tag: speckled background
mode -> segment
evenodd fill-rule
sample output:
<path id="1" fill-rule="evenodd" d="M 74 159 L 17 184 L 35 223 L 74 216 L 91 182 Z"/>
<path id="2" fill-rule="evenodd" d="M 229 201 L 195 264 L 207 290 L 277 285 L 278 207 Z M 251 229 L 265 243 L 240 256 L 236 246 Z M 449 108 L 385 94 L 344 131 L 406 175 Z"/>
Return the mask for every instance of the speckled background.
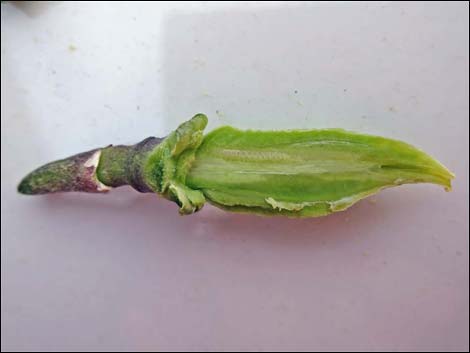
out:
<path id="1" fill-rule="evenodd" d="M 1 350 L 113 350 L 468 350 L 469 346 L 469 200 L 468 187 L 469 3 L 188 3 L 41 3 L 28 2 L 1 3 Z M 15 193 L 16 184 L 25 174 L 42 163 L 111 143 L 136 143 L 148 135 L 163 136 L 198 111 L 210 117 L 209 129 L 226 123 L 242 128 L 293 128 L 338 127 L 402 139 L 426 150 L 458 175 L 451 194 L 433 185 L 413 185 L 390 189 L 343 212 L 325 218 L 297 220 L 228 214 L 209 206 L 198 214 L 180 218 L 175 204 L 122 187 L 106 195 L 67 194 L 32 198 Z"/>

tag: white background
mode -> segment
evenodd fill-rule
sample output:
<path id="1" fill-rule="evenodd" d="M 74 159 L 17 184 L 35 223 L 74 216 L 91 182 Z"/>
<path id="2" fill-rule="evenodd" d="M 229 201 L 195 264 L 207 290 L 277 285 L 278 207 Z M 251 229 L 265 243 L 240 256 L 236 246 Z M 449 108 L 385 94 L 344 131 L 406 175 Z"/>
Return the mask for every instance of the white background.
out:
<path id="1" fill-rule="evenodd" d="M 468 3 L 170 3 L 36 3 L 27 1 L 1 4 L 1 343 L 4 350 L 52 349 L 215 350 L 469 350 L 469 220 L 468 216 L 469 18 Z M 433 185 L 413 185 L 390 189 L 341 213 L 324 218 L 299 220 L 230 214 L 207 205 L 199 214 L 180 218 L 176 205 L 149 194 L 139 194 L 126 187 L 104 195 L 68 194 L 34 197 L 16 194 L 16 184 L 28 172 L 46 162 L 110 143 L 134 143 L 150 135 L 163 136 L 199 111 L 210 116 L 209 130 L 226 123 L 241 128 L 271 129 L 337 127 L 402 139 L 419 147 L 439 159 L 457 175 L 451 194 Z"/>

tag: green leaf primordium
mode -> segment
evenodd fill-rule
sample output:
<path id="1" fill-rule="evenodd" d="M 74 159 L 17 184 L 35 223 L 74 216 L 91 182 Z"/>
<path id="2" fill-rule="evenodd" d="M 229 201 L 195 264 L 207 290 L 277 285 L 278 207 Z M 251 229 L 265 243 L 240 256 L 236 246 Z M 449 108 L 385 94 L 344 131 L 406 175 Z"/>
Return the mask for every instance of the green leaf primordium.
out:
<path id="1" fill-rule="evenodd" d="M 204 136 L 203 131 L 207 123 L 207 117 L 199 113 L 163 139 L 149 138 L 134 146 L 110 146 L 88 152 L 46 165 L 34 171 L 23 180 L 18 189 L 22 193 L 33 194 L 63 191 L 102 192 L 111 188 L 127 184 L 142 192 L 153 192 L 177 203 L 181 214 L 191 214 L 201 209 L 206 201 L 226 210 L 267 215 L 283 215 L 291 217 L 317 217 L 344 210 L 358 201 L 385 188 L 410 183 L 432 183 L 444 186 L 445 190 L 450 190 L 453 174 L 436 160 L 418 149 L 403 142 L 386 138 L 350 132 L 339 129 L 276 131 L 244 131 L 227 126 L 216 129 Z"/>

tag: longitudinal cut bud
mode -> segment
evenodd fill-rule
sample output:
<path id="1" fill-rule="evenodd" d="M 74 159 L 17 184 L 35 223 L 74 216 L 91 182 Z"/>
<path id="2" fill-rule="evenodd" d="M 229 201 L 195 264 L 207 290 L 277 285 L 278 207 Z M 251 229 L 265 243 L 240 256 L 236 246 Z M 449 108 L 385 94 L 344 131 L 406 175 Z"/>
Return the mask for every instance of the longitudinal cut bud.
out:
<path id="1" fill-rule="evenodd" d="M 188 186 L 202 191 L 207 199 L 217 205 L 229 210 L 251 212 L 266 214 L 281 214 L 294 217 L 319 216 L 346 209 L 359 200 L 384 188 L 410 183 L 435 183 L 450 189 L 450 181 L 453 176 L 444 166 L 423 152 L 406 143 L 385 138 L 354 133 L 336 129 L 300 131 L 243 131 L 228 127 L 222 127 L 208 134 L 196 154 L 196 158 L 186 180 Z"/>
<path id="2" fill-rule="evenodd" d="M 349 132 L 338 129 L 286 131 L 244 131 L 228 127 L 221 127 L 203 137 L 203 130 L 207 123 L 207 117 L 199 113 L 164 139 L 149 138 L 134 146 L 110 146 L 46 165 L 28 175 L 19 186 L 19 192 L 30 194 L 63 191 L 75 191 L 98 192 L 108 188 L 128 184 L 141 192 L 155 192 L 180 205 L 180 213 L 187 214 L 198 211 L 206 201 L 227 210 L 272 215 L 284 215 L 292 217 L 305 217 L 320 216 L 345 209 L 361 199 L 377 192 L 384 188 L 410 183 L 432 183 L 444 186 L 446 190 L 450 190 L 453 174 L 437 161 L 425 153 L 406 143 L 386 138 Z"/>

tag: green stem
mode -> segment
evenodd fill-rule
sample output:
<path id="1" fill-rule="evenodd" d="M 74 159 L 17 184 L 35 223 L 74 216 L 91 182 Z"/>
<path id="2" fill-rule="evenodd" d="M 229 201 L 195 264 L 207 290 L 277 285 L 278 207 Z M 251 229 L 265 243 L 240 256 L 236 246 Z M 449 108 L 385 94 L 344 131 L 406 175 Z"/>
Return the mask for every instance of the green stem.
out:
<path id="1" fill-rule="evenodd" d="M 107 190 L 106 185 L 101 184 L 94 174 L 94 166 L 99 159 L 100 149 L 90 150 L 67 158 L 49 163 L 35 170 L 26 176 L 21 182 L 18 187 L 19 192 L 25 194 L 41 194 L 68 191 L 103 192 Z"/>
<path id="2" fill-rule="evenodd" d="M 150 137 L 135 145 L 127 146 L 121 145 L 95 149 L 60 160 L 49 163 L 33 171 L 22 180 L 18 187 L 20 193 L 29 195 L 62 192 L 76 191 L 98 193 L 107 191 L 111 188 L 129 184 L 139 192 L 152 192 L 143 177 L 143 161 L 158 145 L 162 139 Z"/>
<path id="3" fill-rule="evenodd" d="M 139 192 L 153 192 L 144 177 L 143 171 L 144 161 L 155 148 L 160 143 L 162 139 L 153 137 L 150 137 L 135 145 L 127 146 L 122 145 L 114 146 L 109 146 L 101 150 L 101 158 L 96 173 L 99 180 L 107 186 L 116 187 L 124 185 L 130 185 Z"/>

